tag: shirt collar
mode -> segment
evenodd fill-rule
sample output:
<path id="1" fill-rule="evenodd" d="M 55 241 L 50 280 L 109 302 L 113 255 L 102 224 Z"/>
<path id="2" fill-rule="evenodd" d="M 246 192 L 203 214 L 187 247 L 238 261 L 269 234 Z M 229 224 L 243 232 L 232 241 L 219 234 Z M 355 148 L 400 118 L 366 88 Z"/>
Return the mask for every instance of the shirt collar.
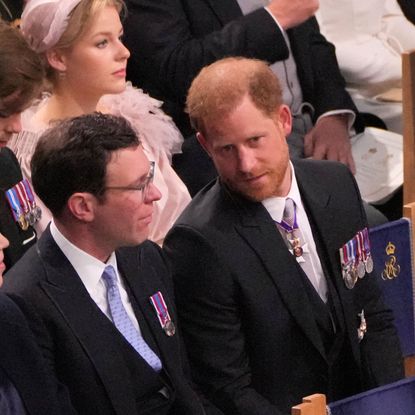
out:
<path id="1" fill-rule="evenodd" d="M 51 234 L 56 243 L 62 251 L 76 271 L 86 288 L 88 292 L 94 291 L 96 288 L 101 278 L 103 271 L 107 265 L 112 265 L 116 271 L 118 278 L 116 254 L 113 252 L 106 263 L 102 262 L 76 246 L 67 239 L 59 230 L 53 220 L 52 221 L 50 227 Z"/>
<path id="2" fill-rule="evenodd" d="M 288 194 L 284 197 L 273 197 L 265 199 L 261 202 L 275 222 L 282 222 L 283 214 L 285 206 L 285 200 L 290 197 L 295 202 L 296 206 L 302 206 L 302 203 L 297 181 L 292 163 L 290 160 L 291 176 L 291 186 Z"/>

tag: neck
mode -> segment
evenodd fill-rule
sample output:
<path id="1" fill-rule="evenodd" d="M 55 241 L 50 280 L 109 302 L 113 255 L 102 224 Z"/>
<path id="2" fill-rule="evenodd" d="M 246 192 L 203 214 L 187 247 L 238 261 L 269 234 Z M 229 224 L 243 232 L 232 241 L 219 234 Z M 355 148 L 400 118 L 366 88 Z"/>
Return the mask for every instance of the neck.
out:
<path id="1" fill-rule="evenodd" d="M 114 249 L 101 241 L 98 241 L 90 231 L 88 223 L 78 222 L 80 221 L 67 223 L 65 221 L 54 218 L 55 225 L 65 238 L 78 248 L 104 263 L 107 261 Z"/>
<path id="2" fill-rule="evenodd" d="M 97 110 L 98 102 L 101 97 L 100 95 L 91 96 L 83 93 L 85 91 L 78 91 L 62 84 L 56 84 L 54 87 L 52 96 L 44 108 L 42 116 L 44 122 L 48 123 L 54 120 L 59 120 L 79 116 L 85 114 L 91 113 Z"/>

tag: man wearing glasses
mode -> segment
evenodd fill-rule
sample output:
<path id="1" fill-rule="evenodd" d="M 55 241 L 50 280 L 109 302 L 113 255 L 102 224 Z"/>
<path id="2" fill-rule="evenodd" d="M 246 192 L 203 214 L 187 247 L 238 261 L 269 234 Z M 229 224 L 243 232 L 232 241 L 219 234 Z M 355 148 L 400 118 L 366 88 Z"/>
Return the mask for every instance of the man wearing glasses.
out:
<path id="1" fill-rule="evenodd" d="M 68 389 L 74 407 L 80 414 L 204 414 L 202 405 L 187 381 L 183 369 L 184 355 L 177 330 L 176 311 L 172 301 L 169 271 L 159 246 L 147 240 L 154 204 L 162 195 L 152 182 L 155 167 L 144 155 L 139 139 L 129 123 L 123 118 L 95 113 L 63 121 L 43 134 L 32 159 L 32 178 L 35 191 L 52 213 L 53 220 L 40 239 L 37 247 L 29 251 L 5 278 L 4 288 L 22 307 L 59 379 Z"/>

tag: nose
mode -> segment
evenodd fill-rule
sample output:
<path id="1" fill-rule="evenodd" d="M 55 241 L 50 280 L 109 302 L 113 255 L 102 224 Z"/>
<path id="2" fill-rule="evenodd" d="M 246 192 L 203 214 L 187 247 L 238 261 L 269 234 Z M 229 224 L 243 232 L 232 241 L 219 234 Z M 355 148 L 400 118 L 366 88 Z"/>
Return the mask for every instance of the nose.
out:
<path id="1" fill-rule="evenodd" d="M 151 203 L 155 201 L 157 201 L 161 199 L 162 195 L 160 191 L 157 187 L 152 181 L 149 185 L 149 186 L 145 199 L 144 203 Z"/>
<path id="2" fill-rule="evenodd" d="M 9 246 L 9 242 L 7 238 L 5 238 L 0 232 L 0 250 L 2 250 L 8 247 Z"/>
<path id="3" fill-rule="evenodd" d="M 256 161 L 255 155 L 253 151 L 251 149 L 247 148 L 240 148 L 238 152 L 238 167 L 240 172 L 245 173 L 250 173 L 253 169 L 255 165 Z"/>
<path id="4" fill-rule="evenodd" d="M 119 49 L 118 53 L 121 60 L 126 60 L 130 57 L 130 53 L 129 49 L 125 46 L 121 40 L 119 42 Z"/>
<path id="5" fill-rule="evenodd" d="M 21 123 L 21 114 L 19 113 L 15 113 L 17 114 L 13 114 L 8 117 L 7 118 L 5 125 L 5 131 L 9 133 L 18 133 L 20 132 L 22 128 Z"/>

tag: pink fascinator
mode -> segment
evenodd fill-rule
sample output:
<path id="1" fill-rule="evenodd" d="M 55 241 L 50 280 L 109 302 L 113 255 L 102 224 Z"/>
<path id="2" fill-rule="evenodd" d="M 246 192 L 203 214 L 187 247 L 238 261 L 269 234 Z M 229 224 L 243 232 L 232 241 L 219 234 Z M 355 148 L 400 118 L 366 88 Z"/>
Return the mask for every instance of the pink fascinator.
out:
<path id="1" fill-rule="evenodd" d="M 69 15 L 74 8 L 79 4 L 81 0 L 29 0 L 26 4 L 22 16 L 21 29 L 24 36 L 32 49 L 39 53 L 46 51 L 56 45 L 67 27 Z"/>

